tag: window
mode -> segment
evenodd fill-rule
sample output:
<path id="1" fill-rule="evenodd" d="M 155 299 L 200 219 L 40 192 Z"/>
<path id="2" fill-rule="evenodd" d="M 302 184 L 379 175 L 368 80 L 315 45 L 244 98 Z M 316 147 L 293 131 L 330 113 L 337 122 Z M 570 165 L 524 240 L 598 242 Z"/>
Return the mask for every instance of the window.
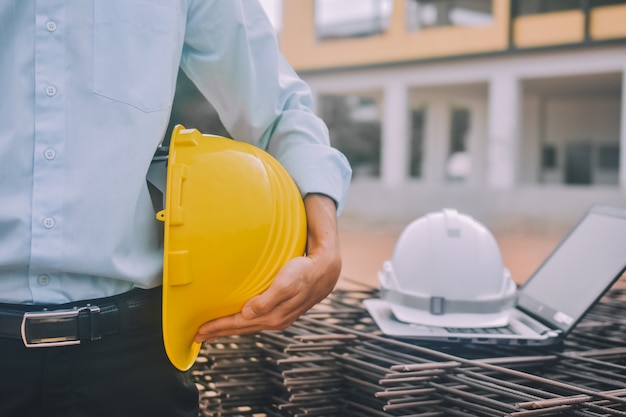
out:
<path id="1" fill-rule="evenodd" d="M 542 150 L 541 159 L 541 164 L 542 168 L 547 169 L 553 169 L 557 167 L 557 148 L 553 145 L 544 145 Z"/>
<path id="2" fill-rule="evenodd" d="M 490 25 L 493 21 L 491 0 L 407 0 L 406 5 L 407 29 L 413 31 L 431 27 L 448 26 L 471 26 L 473 27 Z"/>
<path id="3" fill-rule="evenodd" d="M 385 32 L 389 26 L 391 13 L 393 8 L 393 0 L 315 0 L 315 19 L 317 38 L 323 40 L 338 38 L 362 37 L 373 36 Z"/>
<path id="4" fill-rule="evenodd" d="M 564 181 L 566 184 L 579 185 L 588 185 L 593 183 L 593 171 L 592 156 L 593 146 L 590 140 L 568 140 L 565 144 L 565 176 Z"/>
<path id="5" fill-rule="evenodd" d="M 590 7 L 599 7 L 603 6 L 621 4 L 625 4 L 626 0 L 589 0 L 590 4 Z"/>
<path id="6" fill-rule="evenodd" d="M 370 97 L 355 95 L 325 95 L 320 97 L 320 104 L 321 116 L 329 129 L 331 143 L 346 156 L 353 169 L 353 177 L 363 176 L 370 177 L 376 177 L 380 175 L 381 127 L 377 109 L 378 102 Z"/>
<path id="7" fill-rule="evenodd" d="M 426 111 L 425 108 L 411 111 L 410 149 L 409 170 L 410 177 L 417 178 L 422 177 L 423 155 L 424 133 Z"/>
<path id="8" fill-rule="evenodd" d="M 471 159 L 469 154 L 467 145 L 470 128 L 470 121 L 471 113 L 468 108 L 460 107 L 452 108 L 451 116 L 448 158 L 446 164 L 446 177 L 452 181 L 464 181 L 469 177 L 471 170 Z"/>
<path id="9" fill-rule="evenodd" d="M 513 0 L 512 4 L 513 14 L 515 16 L 556 12 L 579 9 L 581 8 L 581 0 Z"/>
<path id="10" fill-rule="evenodd" d="M 451 116 L 450 142 L 449 153 L 451 154 L 459 152 L 465 152 L 467 149 L 466 140 L 469 129 L 470 117 L 470 111 L 466 108 L 453 108 Z"/>
<path id="11" fill-rule="evenodd" d="M 619 163 L 620 155 L 619 144 L 608 144 L 606 145 L 600 145 L 598 148 L 598 168 L 608 170 L 619 170 Z"/>

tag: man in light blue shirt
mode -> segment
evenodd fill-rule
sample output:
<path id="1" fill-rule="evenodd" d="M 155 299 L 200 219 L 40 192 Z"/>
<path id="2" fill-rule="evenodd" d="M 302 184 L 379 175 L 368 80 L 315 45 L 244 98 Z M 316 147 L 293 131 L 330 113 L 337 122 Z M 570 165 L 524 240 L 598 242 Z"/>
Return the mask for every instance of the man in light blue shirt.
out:
<path id="1" fill-rule="evenodd" d="M 270 289 L 245 305 L 241 313 L 209 322 L 199 329 L 196 340 L 286 327 L 330 292 L 335 285 L 341 265 L 335 219 L 345 200 L 351 171 L 343 155 L 330 146 L 326 126 L 312 113 L 310 91 L 280 55 L 273 29 L 256 0 L 12 0 L 0 2 L 0 200 L 0 415 L 70 415 L 126 415 L 152 415 L 145 408 L 149 402 L 159 415 L 195 415 L 197 404 L 193 384 L 168 366 L 158 337 L 134 343 L 132 338 L 144 330 L 131 330 L 146 315 L 137 305 L 157 304 L 162 268 L 161 225 L 156 221 L 146 183 L 146 172 L 167 128 L 179 66 L 218 111 L 221 121 L 234 138 L 257 145 L 273 154 L 294 178 L 304 198 L 308 223 L 307 255 L 289 262 L 279 273 Z M 78 327 L 91 320 L 90 341 L 78 345 L 32 348 L 19 329 L 24 312 L 80 306 Z M 95 336 L 93 314 L 86 305 L 110 304 L 122 329 L 103 329 Z M 25 362 L 37 367 L 63 364 L 64 369 L 24 370 Z M 143 392 L 142 384 L 151 381 L 162 391 Z M 46 382 L 32 380 L 34 372 L 49 373 Z M 128 366 L 142 371 L 121 375 Z M 17 320 L 5 311 L 19 311 Z"/>

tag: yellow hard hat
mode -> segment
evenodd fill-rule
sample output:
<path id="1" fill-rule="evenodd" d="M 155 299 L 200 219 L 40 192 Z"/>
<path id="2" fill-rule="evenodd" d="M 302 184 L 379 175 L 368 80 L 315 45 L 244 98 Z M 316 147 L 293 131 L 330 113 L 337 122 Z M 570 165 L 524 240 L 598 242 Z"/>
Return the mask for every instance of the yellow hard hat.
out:
<path id="1" fill-rule="evenodd" d="M 306 241 L 306 217 L 302 198 L 293 180 L 279 162 L 266 152 L 252 145 L 217 136 L 203 134 L 194 129 L 186 129 L 179 125 L 174 129 L 169 147 L 165 207 L 157 216 L 164 224 L 163 317 L 163 336 L 167 355 L 174 366 L 181 370 L 188 370 L 196 360 L 201 345 L 193 341 L 198 328 L 207 321 L 239 312 L 247 300 L 267 289 L 278 271 L 287 261 L 304 253 Z"/>

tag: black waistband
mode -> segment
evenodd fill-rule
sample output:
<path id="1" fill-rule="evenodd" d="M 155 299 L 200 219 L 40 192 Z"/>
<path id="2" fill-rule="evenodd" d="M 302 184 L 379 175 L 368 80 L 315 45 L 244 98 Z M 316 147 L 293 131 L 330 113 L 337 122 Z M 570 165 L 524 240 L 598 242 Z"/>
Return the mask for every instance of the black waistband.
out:
<path id="1" fill-rule="evenodd" d="M 6 304 L 0 302 L 0 338 L 23 339 L 25 345 L 29 347 L 45 347 L 76 344 L 86 341 L 95 341 L 107 336 L 152 326 L 161 326 L 161 287 L 146 290 L 136 289 L 116 296 L 62 304 L 44 305 Z"/>

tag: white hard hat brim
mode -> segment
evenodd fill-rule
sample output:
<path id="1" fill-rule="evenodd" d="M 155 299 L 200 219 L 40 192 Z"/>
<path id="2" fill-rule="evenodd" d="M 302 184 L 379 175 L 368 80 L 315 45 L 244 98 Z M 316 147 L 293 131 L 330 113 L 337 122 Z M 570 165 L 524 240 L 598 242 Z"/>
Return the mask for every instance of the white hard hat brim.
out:
<path id="1" fill-rule="evenodd" d="M 454 327 L 452 326 L 436 326 L 424 324 L 412 323 L 400 321 L 393 312 L 390 305 L 387 301 L 379 299 L 366 299 L 363 302 L 370 315 L 383 333 L 389 336 L 403 338 L 422 338 L 427 333 L 432 340 L 447 340 L 448 333 L 443 327 Z M 457 322 L 455 327 L 460 327 Z M 509 317 L 507 313 L 507 322 Z M 486 322 L 484 324 L 492 324 Z"/>
<path id="2" fill-rule="evenodd" d="M 440 315 L 432 314 L 426 311 L 415 309 L 410 307 L 387 303 L 396 320 L 410 324 L 418 324 L 428 326 L 448 327 L 455 328 L 498 327 L 506 326 L 509 322 L 510 310 L 492 313 L 482 313 L 478 314 L 468 313 L 449 313 Z"/>

